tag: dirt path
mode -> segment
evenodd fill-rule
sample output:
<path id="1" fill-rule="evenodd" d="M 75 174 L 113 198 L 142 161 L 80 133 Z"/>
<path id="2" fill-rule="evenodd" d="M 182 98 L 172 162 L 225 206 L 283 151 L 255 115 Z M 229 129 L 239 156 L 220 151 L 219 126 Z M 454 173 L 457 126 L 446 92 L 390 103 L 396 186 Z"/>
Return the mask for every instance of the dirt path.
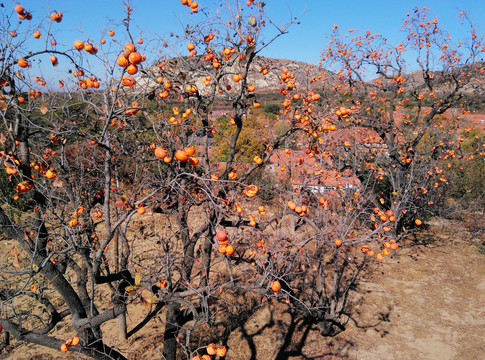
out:
<path id="1" fill-rule="evenodd" d="M 289 347 L 285 353 L 276 350 L 283 342 L 284 334 L 276 330 L 265 330 L 251 339 L 256 345 L 256 359 L 304 359 L 409 360 L 485 360 L 485 254 L 480 254 L 475 245 L 437 232 L 440 227 L 436 223 L 423 237 L 423 244 L 417 245 L 408 242 L 394 258 L 385 260 L 374 273 L 361 283 L 360 288 L 365 294 L 355 316 L 358 324 L 350 322 L 346 331 L 331 339 L 324 339 L 315 330 L 310 330 L 300 355 L 291 356 L 295 346 Z M 251 359 L 249 348 L 243 335 L 235 334 L 229 344 L 232 348 L 227 359 Z M 289 328 L 291 320 L 286 309 L 275 306 L 272 318 L 278 319 Z M 304 328 L 293 337 L 293 344 L 302 339 Z M 270 317 L 267 310 L 258 315 L 260 320 Z M 259 324 L 260 329 L 265 325 Z"/>
<path id="2" fill-rule="evenodd" d="M 409 359 L 472 360 L 485 359 L 485 255 L 479 253 L 475 245 L 463 243 L 451 244 L 437 244 L 422 245 L 403 250 L 399 257 L 381 265 L 382 272 L 376 280 L 363 284 L 363 288 L 371 290 L 370 296 L 366 301 L 365 308 L 369 314 L 381 311 L 385 312 L 389 311 L 388 318 L 374 329 L 364 331 L 354 327 L 343 336 L 355 344 L 354 355 L 356 359 Z"/>

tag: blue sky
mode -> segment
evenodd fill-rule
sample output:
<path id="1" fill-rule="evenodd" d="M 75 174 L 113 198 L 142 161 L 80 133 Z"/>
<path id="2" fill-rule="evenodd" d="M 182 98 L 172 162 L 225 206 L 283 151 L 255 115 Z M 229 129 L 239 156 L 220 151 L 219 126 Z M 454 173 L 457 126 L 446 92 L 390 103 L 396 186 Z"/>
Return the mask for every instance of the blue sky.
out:
<path id="1" fill-rule="evenodd" d="M 350 29 L 369 30 L 373 33 L 379 33 L 385 35 L 388 40 L 397 45 L 403 37 L 400 29 L 407 13 L 412 11 L 416 6 L 420 8 L 425 7 L 430 8 L 430 13 L 439 20 L 440 25 L 455 37 L 462 37 L 468 29 L 461 25 L 458 16 L 461 10 L 466 10 L 477 28 L 479 36 L 485 34 L 485 0 L 470 0 L 466 1 L 452 0 L 411 1 L 407 0 L 354 0 L 328 1 L 324 0 L 304 1 L 273 1 L 269 0 L 267 4 L 278 3 L 285 3 L 297 14 L 307 10 L 301 17 L 301 24 L 291 29 L 285 41 L 291 42 L 292 46 L 291 50 L 277 47 L 272 50 L 275 56 L 316 63 L 320 60 L 314 49 L 323 49 L 328 42 L 328 35 L 331 31 L 334 24 L 338 25 L 342 33 Z M 281 6 L 281 9 L 273 13 L 279 18 L 284 18 L 285 9 Z M 274 12 L 270 11 L 270 15 Z"/>
<path id="2" fill-rule="evenodd" d="M 291 17 L 299 15 L 300 24 L 291 27 L 288 34 L 281 38 L 264 52 L 263 55 L 318 64 L 320 58 L 319 51 L 323 49 L 328 42 L 328 36 L 334 24 L 338 24 L 342 33 L 349 29 L 367 30 L 384 34 L 391 43 L 399 43 L 403 35 L 400 30 L 405 15 L 415 7 L 429 7 L 431 14 L 439 20 L 440 25 L 456 38 L 462 37 L 468 29 L 459 22 L 458 15 L 461 10 L 466 10 L 474 22 L 479 36 L 485 35 L 485 0 L 458 1 L 444 0 L 411 1 L 407 0 L 354 0 L 338 1 L 316 0 L 265 0 L 268 15 L 279 25 L 286 24 Z M 71 48 L 74 40 L 85 37 L 80 30 L 84 30 L 87 36 L 101 40 L 102 33 L 114 28 L 121 35 L 120 21 L 124 16 L 124 9 L 122 0 L 86 0 L 82 1 L 60 0 L 28 0 L 19 2 L 34 14 L 34 20 L 48 15 L 51 10 L 61 11 L 64 15 L 62 23 L 53 25 L 52 31 L 59 45 L 59 50 Z M 200 14 L 191 15 L 187 7 L 181 5 L 179 0 L 131 0 L 131 4 L 135 10 L 133 18 L 136 25 L 132 29 L 135 38 L 146 35 L 147 38 L 153 36 L 167 37 L 172 32 L 181 34 L 185 26 L 194 22 Z M 199 6 L 214 6 L 215 0 L 199 0 Z M 246 6 L 244 0 L 241 5 Z"/>

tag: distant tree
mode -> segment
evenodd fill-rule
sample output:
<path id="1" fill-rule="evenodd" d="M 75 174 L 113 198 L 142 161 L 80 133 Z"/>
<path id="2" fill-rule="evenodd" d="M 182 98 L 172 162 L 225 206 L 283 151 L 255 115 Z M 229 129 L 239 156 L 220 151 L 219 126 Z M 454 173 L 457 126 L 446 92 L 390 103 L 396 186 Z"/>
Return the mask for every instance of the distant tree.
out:
<path id="1" fill-rule="evenodd" d="M 279 114 L 280 110 L 281 110 L 281 106 L 277 104 L 268 104 L 264 106 L 264 111 L 265 113 L 274 114 Z"/>

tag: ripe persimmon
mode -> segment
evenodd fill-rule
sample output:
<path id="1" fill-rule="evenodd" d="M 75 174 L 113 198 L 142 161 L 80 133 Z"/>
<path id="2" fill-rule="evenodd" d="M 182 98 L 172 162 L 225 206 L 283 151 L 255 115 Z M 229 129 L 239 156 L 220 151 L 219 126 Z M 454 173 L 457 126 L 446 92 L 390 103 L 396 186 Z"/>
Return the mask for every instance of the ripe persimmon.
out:
<path id="1" fill-rule="evenodd" d="M 231 256 L 233 255 L 235 251 L 232 245 L 230 244 L 226 246 L 226 255 Z"/>
<path id="2" fill-rule="evenodd" d="M 189 159 L 188 160 L 190 165 L 195 166 L 199 164 L 199 159 L 196 157 L 189 157 Z"/>
<path id="3" fill-rule="evenodd" d="M 137 73 L 138 72 L 138 68 L 137 66 L 133 64 L 129 64 L 126 68 L 126 72 L 127 70 L 128 74 L 133 75 Z"/>
<path id="4" fill-rule="evenodd" d="M 50 15 L 51 20 L 56 22 L 59 23 L 62 21 L 63 15 L 61 12 L 57 12 Z"/>
<path id="5" fill-rule="evenodd" d="M 211 33 L 208 34 L 208 35 L 204 37 L 204 41 L 206 42 L 210 42 L 214 37 L 215 36 Z"/>
<path id="6" fill-rule="evenodd" d="M 245 196 L 251 198 L 256 196 L 259 190 L 259 188 L 255 185 L 248 185 L 243 192 Z"/>
<path id="7" fill-rule="evenodd" d="M 215 355 L 217 350 L 217 348 L 216 344 L 212 343 L 208 345 L 207 344 L 206 350 L 208 355 Z"/>
<path id="8" fill-rule="evenodd" d="M 176 159 L 180 161 L 181 162 L 185 162 L 187 161 L 189 156 L 188 155 L 184 150 L 177 150 L 175 155 Z"/>
<path id="9" fill-rule="evenodd" d="M 281 289 L 281 285 L 279 281 L 278 280 L 274 280 L 271 284 L 271 286 L 272 290 L 276 292 L 280 290 Z"/>
<path id="10" fill-rule="evenodd" d="M 158 146 L 158 147 L 155 148 L 155 156 L 160 159 L 164 159 L 167 156 L 168 152 L 163 148 Z"/>
<path id="11" fill-rule="evenodd" d="M 194 155 L 195 151 L 195 147 L 192 145 L 191 145 L 187 147 L 183 150 L 190 156 Z"/>
<path id="12" fill-rule="evenodd" d="M 136 82 L 134 78 L 130 76 L 124 76 L 121 81 L 122 85 L 125 86 L 129 87 L 133 86 Z"/>
<path id="13" fill-rule="evenodd" d="M 22 20 L 31 20 L 32 18 L 32 14 L 28 12 L 21 12 L 23 13 L 18 13 L 18 18 Z"/>
<path id="14" fill-rule="evenodd" d="M 117 64 L 122 67 L 127 67 L 129 65 L 129 61 L 128 60 L 125 56 L 121 55 L 117 58 Z"/>
<path id="15" fill-rule="evenodd" d="M 17 63 L 21 68 L 25 68 L 28 67 L 29 64 L 28 61 L 23 58 L 19 58 L 21 59 L 18 59 Z"/>
<path id="16" fill-rule="evenodd" d="M 129 51 L 130 53 L 135 51 L 135 45 L 132 43 L 128 43 L 125 45 L 125 49 Z"/>
<path id="17" fill-rule="evenodd" d="M 223 241 L 227 239 L 227 233 L 223 230 L 219 230 L 216 234 L 216 238 L 219 242 Z"/>
<path id="18" fill-rule="evenodd" d="M 141 63 L 142 61 L 142 56 L 139 52 L 133 51 L 135 52 L 131 52 L 128 59 L 130 63 L 134 64 L 136 65 Z"/>
<path id="19" fill-rule="evenodd" d="M 80 41 L 81 40 L 76 40 L 74 43 L 74 48 L 78 50 L 80 50 L 84 49 L 84 42 Z"/>
<path id="20" fill-rule="evenodd" d="M 218 347 L 217 350 L 217 355 L 220 357 L 224 357 L 226 354 L 227 350 L 225 346 L 221 346 L 223 347 Z"/>
<path id="21" fill-rule="evenodd" d="M 45 176 L 49 179 L 53 179 L 57 177 L 57 174 L 52 170 L 54 169 L 48 169 L 46 173 L 45 172 Z"/>

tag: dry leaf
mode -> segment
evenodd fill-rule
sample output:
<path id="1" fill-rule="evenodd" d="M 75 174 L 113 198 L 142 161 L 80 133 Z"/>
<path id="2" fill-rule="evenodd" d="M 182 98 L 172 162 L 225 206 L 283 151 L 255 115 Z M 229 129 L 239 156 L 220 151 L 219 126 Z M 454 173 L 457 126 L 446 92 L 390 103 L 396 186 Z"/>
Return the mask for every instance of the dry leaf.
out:
<path id="1" fill-rule="evenodd" d="M 40 108 L 41 113 L 45 115 L 48 111 L 48 108 L 44 105 L 43 104 Z"/>
<path id="2" fill-rule="evenodd" d="M 15 70 L 15 75 L 18 79 L 23 80 L 24 78 L 22 74 L 17 70 L 16 72 Z"/>
<path id="3" fill-rule="evenodd" d="M 3 144 L 5 143 L 6 139 L 5 135 L 2 133 L 0 133 L 0 144 L 4 145 Z"/>
<path id="4" fill-rule="evenodd" d="M 141 285 L 141 274 L 139 273 L 138 272 L 135 276 L 135 286 L 140 287 Z"/>
<path id="5" fill-rule="evenodd" d="M 18 256 L 19 255 L 15 256 L 14 255 L 14 259 L 12 265 L 13 263 L 13 266 L 17 268 L 20 267 L 20 262 Z"/>
<path id="6" fill-rule="evenodd" d="M 57 177 L 53 183 L 54 186 L 57 187 L 62 187 L 63 185 L 63 184 L 62 180 L 61 180 Z"/>
<path id="7" fill-rule="evenodd" d="M 20 253 L 16 247 L 15 246 L 11 249 L 10 254 L 13 257 L 17 257 L 21 254 Z"/>
<path id="8" fill-rule="evenodd" d="M 0 110 L 5 111 L 7 110 L 7 106 L 6 102 L 2 100 L 1 102 L 0 100 Z"/>

